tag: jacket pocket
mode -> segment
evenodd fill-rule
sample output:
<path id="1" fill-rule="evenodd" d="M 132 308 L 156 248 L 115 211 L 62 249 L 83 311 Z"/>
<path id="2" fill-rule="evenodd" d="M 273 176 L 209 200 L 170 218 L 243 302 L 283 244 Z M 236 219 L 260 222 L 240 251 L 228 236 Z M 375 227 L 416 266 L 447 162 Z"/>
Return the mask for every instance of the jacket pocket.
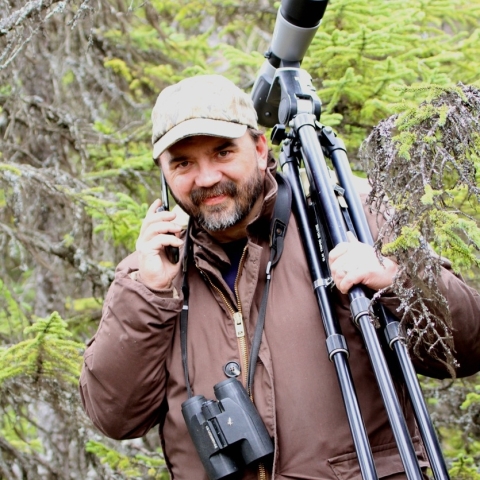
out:
<path id="1" fill-rule="evenodd" d="M 372 448 L 376 470 L 379 478 L 404 472 L 404 468 L 395 443 L 392 443 Z M 350 453 L 328 459 L 328 462 L 338 480 L 362 480 L 361 473 L 356 453 Z M 418 438 L 414 437 L 413 441 L 415 450 L 421 468 L 429 467 L 425 458 L 424 451 Z"/>

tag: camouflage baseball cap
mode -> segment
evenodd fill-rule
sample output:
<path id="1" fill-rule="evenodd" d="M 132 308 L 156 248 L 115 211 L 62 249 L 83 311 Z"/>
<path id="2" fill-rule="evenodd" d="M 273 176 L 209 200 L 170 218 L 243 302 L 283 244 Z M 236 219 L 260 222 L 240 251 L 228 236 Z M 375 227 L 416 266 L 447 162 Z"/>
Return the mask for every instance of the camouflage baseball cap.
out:
<path id="1" fill-rule="evenodd" d="M 203 75 L 185 79 L 164 89 L 158 97 L 152 113 L 153 132 L 152 136 L 153 150 L 153 158 L 157 159 L 165 150 L 178 141 L 189 136 L 202 135 L 230 138 L 238 138 L 245 134 L 247 127 L 257 128 L 257 115 L 250 97 L 228 79 L 219 75 Z"/>

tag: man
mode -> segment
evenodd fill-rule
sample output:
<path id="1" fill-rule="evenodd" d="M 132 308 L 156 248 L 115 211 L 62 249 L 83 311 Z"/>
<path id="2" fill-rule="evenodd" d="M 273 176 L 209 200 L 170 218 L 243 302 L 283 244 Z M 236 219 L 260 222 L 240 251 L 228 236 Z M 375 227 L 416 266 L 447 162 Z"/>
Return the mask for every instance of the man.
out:
<path id="1" fill-rule="evenodd" d="M 250 352 L 266 282 L 266 270 L 270 257 L 270 222 L 277 195 L 276 163 L 269 153 L 265 136 L 257 130 L 256 114 L 249 97 L 222 76 L 198 76 L 166 88 L 159 96 L 153 112 L 153 157 L 162 170 L 174 198 L 194 222 L 183 237 L 174 212 L 158 212 L 159 199 L 150 206 L 139 235 L 136 252 L 120 263 L 107 297 L 99 329 L 86 350 L 80 388 L 85 409 L 97 427 L 108 436 L 119 439 L 139 437 L 158 424 L 167 465 L 174 480 L 207 479 L 206 474 L 182 416 L 181 406 L 191 394 L 213 399 L 213 386 L 231 376 L 246 384 Z M 273 270 L 252 393 L 253 402 L 274 442 L 274 457 L 259 468 L 245 468 L 240 478 L 311 479 L 361 479 L 335 370 L 326 353 L 325 334 L 295 219 L 291 214 L 282 256 Z M 338 245 L 330 254 L 331 273 L 336 286 L 336 314 L 349 347 L 351 370 L 380 479 L 405 479 L 403 468 L 361 337 L 350 318 L 346 292 L 358 282 L 376 290 L 389 286 L 398 266 L 389 258 L 381 264 L 372 248 L 355 241 Z M 459 365 L 457 375 L 468 375 L 480 370 L 480 297 L 446 268 L 438 282 L 451 307 Z M 182 342 L 179 321 L 183 303 L 181 261 L 175 265 L 167 260 L 165 247 L 178 247 L 187 252 L 188 330 L 184 351 L 188 353 L 186 365 L 182 362 Z M 422 467 L 427 465 L 415 429 L 411 409 L 400 386 L 400 398 Z M 439 377 L 447 375 L 442 365 L 424 357 L 421 371 Z M 397 300 L 390 298 L 384 303 L 394 309 Z M 369 218 L 374 231 L 376 218 Z"/>

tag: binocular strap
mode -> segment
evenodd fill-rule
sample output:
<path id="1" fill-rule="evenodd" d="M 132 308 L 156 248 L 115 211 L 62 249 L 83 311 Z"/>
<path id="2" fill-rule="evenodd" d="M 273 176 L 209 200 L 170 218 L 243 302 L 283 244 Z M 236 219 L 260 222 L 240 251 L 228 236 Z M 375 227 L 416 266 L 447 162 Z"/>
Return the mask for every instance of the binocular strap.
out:
<path id="1" fill-rule="evenodd" d="M 287 180 L 277 171 L 276 176 L 278 189 L 270 231 L 270 258 L 266 270 L 266 280 L 251 348 L 249 365 L 248 378 L 246 389 L 249 395 L 252 396 L 255 367 L 258 357 L 264 325 L 272 272 L 273 267 L 277 264 L 283 251 L 284 241 L 291 212 L 292 192 Z M 186 236 L 182 268 L 183 278 L 182 290 L 184 297 L 184 302 L 180 317 L 180 337 L 182 356 L 182 361 L 188 397 L 192 399 L 193 395 L 189 379 L 188 368 L 187 339 L 189 288 L 187 279 L 188 259 L 192 249 L 189 237 L 192 219 L 190 218 Z"/>

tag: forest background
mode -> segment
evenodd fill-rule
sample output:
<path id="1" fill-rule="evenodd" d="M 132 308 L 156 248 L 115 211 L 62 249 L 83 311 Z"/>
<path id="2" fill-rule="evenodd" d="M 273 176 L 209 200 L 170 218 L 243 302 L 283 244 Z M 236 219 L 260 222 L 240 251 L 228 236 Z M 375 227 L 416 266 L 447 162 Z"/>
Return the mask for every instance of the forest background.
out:
<path id="1" fill-rule="evenodd" d="M 134 249 L 137 234 L 148 205 L 160 195 L 159 173 L 152 163 L 150 113 L 160 89 L 194 73 L 221 73 L 249 92 L 269 46 L 279 4 L 269 0 L 30 0 L 0 0 L 0 246 L 2 257 L 0 271 L 0 479 L 74 479 L 167 478 L 156 430 L 142 439 L 121 442 L 109 440 L 93 428 L 81 409 L 77 384 L 85 344 L 98 327 L 103 299 L 118 261 Z M 311 76 L 323 104 L 322 123 L 332 126 L 346 144 L 353 170 L 378 182 L 394 197 L 407 199 L 409 229 L 398 230 L 402 251 L 415 247 L 416 233 L 422 233 L 441 254 L 447 254 L 469 283 L 478 289 L 478 182 L 479 162 L 480 0 L 332 0 L 302 66 Z M 454 479 L 480 479 L 480 378 L 435 381 L 423 378 L 422 385 Z M 400 182 L 400 178 L 415 178 L 421 171 L 419 188 Z M 395 161 L 383 165 L 376 156 L 388 150 Z M 421 225 L 411 226 L 424 214 Z"/>

